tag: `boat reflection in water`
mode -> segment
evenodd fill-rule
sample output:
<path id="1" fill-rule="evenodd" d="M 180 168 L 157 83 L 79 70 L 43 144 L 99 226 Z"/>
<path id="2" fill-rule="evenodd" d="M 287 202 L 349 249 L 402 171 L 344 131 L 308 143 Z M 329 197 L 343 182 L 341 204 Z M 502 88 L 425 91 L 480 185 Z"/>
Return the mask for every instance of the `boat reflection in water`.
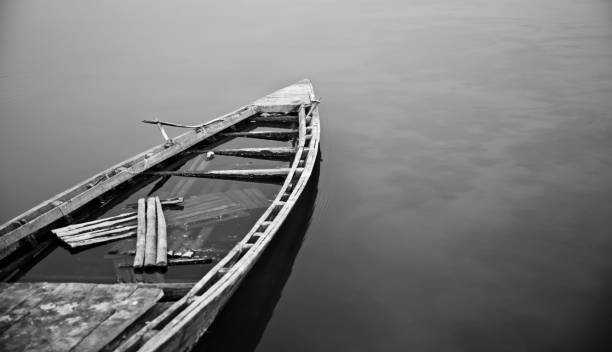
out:
<path id="1" fill-rule="evenodd" d="M 319 152 L 318 159 L 308 184 L 298 202 L 271 243 L 244 280 L 205 334 L 192 351 L 253 351 L 257 346 L 280 298 L 283 289 L 291 273 L 294 261 L 300 249 L 309 226 L 316 202 L 318 187 L 320 163 L 321 157 Z"/>

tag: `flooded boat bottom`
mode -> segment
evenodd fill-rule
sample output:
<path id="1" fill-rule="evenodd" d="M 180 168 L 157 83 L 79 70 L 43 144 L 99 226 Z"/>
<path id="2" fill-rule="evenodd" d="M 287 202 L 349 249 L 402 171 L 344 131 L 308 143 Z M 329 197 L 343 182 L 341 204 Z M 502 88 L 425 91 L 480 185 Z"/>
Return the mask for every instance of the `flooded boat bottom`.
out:
<path id="1" fill-rule="evenodd" d="M 164 199 L 180 197 L 184 200 L 179 204 L 163 207 L 167 225 L 169 267 L 138 270 L 132 267 L 136 245 L 136 237 L 131 237 L 91 247 L 71 249 L 55 240 L 43 242 L 36 249 L 38 258 L 28 266 L 23 266 L 3 280 L 10 281 L 39 282 L 152 283 L 192 283 L 197 281 L 212 268 L 238 243 L 270 205 L 281 187 L 281 183 L 274 180 L 226 180 L 166 175 L 143 175 L 137 177 L 131 184 L 109 197 L 101 198 L 98 206 L 89 207 L 86 214 L 76 216 L 72 223 L 101 219 L 133 212 L 138 199 L 154 196 Z M 202 172 L 221 169 L 276 169 L 290 166 L 289 158 L 279 156 L 260 158 L 226 155 L 221 151 L 213 155 L 207 152 L 223 145 L 223 150 L 251 147 L 272 148 L 292 148 L 294 142 L 292 138 L 255 139 L 238 135 L 200 143 L 164 164 L 163 169 L 178 172 Z M 291 124 L 271 124 L 250 129 L 246 120 L 241 127 L 251 131 L 292 131 Z M 190 265 L 176 265 L 183 260 L 187 261 Z"/>

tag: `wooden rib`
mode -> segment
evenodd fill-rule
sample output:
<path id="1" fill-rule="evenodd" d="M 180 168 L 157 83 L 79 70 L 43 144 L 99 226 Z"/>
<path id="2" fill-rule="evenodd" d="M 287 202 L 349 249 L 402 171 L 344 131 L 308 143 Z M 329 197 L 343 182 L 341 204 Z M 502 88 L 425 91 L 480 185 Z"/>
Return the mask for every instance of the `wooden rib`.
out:
<path id="1" fill-rule="evenodd" d="M 241 253 L 248 240 L 257 232 L 262 223 L 266 222 L 272 211 L 273 207 L 269 207 L 252 228 L 250 232 L 218 263 L 199 281 L 189 293 L 120 346 L 118 351 L 126 351 L 139 343 L 143 336 L 158 326 L 176 312 L 181 311 L 175 317 L 141 347 L 142 350 L 158 351 L 187 350 L 210 324 L 215 313 L 223 306 L 230 295 L 237 286 L 231 283 L 240 282 L 241 278 L 249 271 L 268 244 L 286 217 L 305 187 L 313 167 L 318 150 L 318 138 L 319 134 L 318 113 L 312 119 L 314 138 L 307 156 L 307 167 L 293 188 L 288 201 L 281 208 L 277 214 L 274 221 L 267 226 L 259 241 L 249 247 L 247 253 L 204 293 L 198 296 L 199 291 L 223 268 L 227 266 L 237 255 Z M 276 201 L 281 200 L 292 181 L 292 173 L 296 170 L 303 151 L 303 147 L 299 147 L 290 172 L 277 196 Z M 210 310 L 204 309 L 215 300 L 217 308 Z M 300 138 L 298 145 L 304 145 L 305 138 Z M 196 331 L 183 331 L 179 334 L 180 329 L 189 329 Z M 303 105 L 300 116 L 304 116 Z M 301 125 L 306 125 L 303 117 Z M 183 307 L 189 302 L 189 307 Z"/>
<path id="2" fill-rule="evenodd" d="M 258 179 L 281 178 L 285 177 L 289 174 L 290 170 L 289 168 L 278 168 L 274 169 L 260 169 L 238 170 L 220 170 L 197 172 L 185 172 L 163 171 L 150 172 L 146 174 L 157 175 L 167 175 L 187 177 L 212 178 L 215 179 L 234 179 L 241 180 Z"/>
<path id="3" fill-rule="evenodd" d="M 144 265 L 145 250 L 146 236 L 146 202 L 144 198 L 138 199 L 137 234 L 136 251 L 134 260 L 133 265 L 136 268 L 142 268 Z"/>
<path id="4" fill-rule="evenodd" d="M 150 149 L 134 157 L 112 167 L 96 175 L 5 223 L 0 228 L 0 254 L 3 258 L 11 252 L 4 250 L 23 238 L 73 212 L 94 199 L 110 191 L 119 185 L 131 179 L 136 175 L 141 173 L 213 135 L 257 113 L 257 108 L 253 105 L 248 105 L 221 117 L 224 121 L 209 127 L 189 131 L 175 138 L 171 146 L 160 145 Z"/>
<path id="5" fill-rule="evenodd" d="M 287 141 L 292 139 L 298 134 L 298 130 L 280 131 L 269 131 L 260 131 L 238 132 L 230 132 L 220 134 L 224 137 L 238 137 L 253 138 L 273 140 Z"/>

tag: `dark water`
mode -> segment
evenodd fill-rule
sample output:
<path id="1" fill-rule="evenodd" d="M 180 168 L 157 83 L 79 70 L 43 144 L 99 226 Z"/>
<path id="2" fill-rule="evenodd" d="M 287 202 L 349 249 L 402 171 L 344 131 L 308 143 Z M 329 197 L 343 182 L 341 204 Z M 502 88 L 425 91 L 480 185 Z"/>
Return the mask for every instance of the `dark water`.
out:
<path id="1" fill-rule="evenodd" d="M 434 351 L 609 350 L 612 311 L 612 2 L 600 0 L 436 1 L 263 1 L 187 2 L 3 1 L 0 6 L 0 160 L 1 220 L 6 220 L 91 175 L 160 141 L 157 130 L 137 122 L 152 117 L 189 123 L 203 122 L 303 77 L 311 77 L 322 103 L 322 159 L 316 204 L 299 253 L 283 262 L 293 266 L 289 276 L 281 271 L 279 283 L 248 286 L 254 295 L 260 288 L 274 290 L 255 324 L 242 324 L 233 307 L 213 329 L 209 345 L 221 349 L 296 350 L 430 350 Z"/>

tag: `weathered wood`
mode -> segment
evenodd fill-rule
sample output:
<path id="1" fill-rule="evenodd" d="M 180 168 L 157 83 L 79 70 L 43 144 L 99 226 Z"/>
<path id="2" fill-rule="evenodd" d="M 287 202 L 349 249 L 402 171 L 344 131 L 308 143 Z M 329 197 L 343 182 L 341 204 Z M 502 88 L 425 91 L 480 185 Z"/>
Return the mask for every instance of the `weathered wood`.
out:
<path id="1" fill-rule="evenodd" d="M 145 267 L 150 267 L 155 266 L 156 262 L 157 254 L 157 234 L 156 207 L 156 203 L 155 198 L 152 197 L 147 199 L 147 204 L 146 206 L 147 210 L 146 214 L 147 222 L 146 230 L 145 251 L 145 258 L 144 263 Z"/>
<path id="2" fill-rule="evenodd" d="M 148 172 L 148 174 L 157 175 L 168 175 L 186 177 L 213 178 L 214 179 L 235 179 L 239 180 L 260 179 L 274 179 L 286 177 L 290 170 L 289 168 L 277 168 L 275 169 L 260 169 L 238 170 L 219 170 L 195 172 L 156 171 L 154 172 Z"/>
<path id="3" fill-rule="evenodd" d="M 197 129 L 215 123 L 223 122 L 225 120 L 222 118 L 217 118 L 202 124 L 194 125 L 189 125 L 177 123 L 167 122 L 156 120 L 142 120 L 143 123 L 168 126 L 182 128 Z"/>
<path id="4" fill-rule="evenodd" d="M 257 115 L 252 118 L 251 121 L 256 122 L 264 122 L 285 123 L 298 123 L 298 117 L 294 115 L 267 115 L 261 116 L 263 115 Z"/>
<path id="5" fill-rule="evenodd" d="M 286 141 L 290 140 L 296 137 L 299 131 L 295 130 L 289 130 L 287 131 L 260 131 L 238 132 L 232 132 L 222 133 L 221 136 L 226 137 L 239 137 L 252 138 L 273 140 Z"/>
<path id="6" fill-rule="evenodd" d="M 186 265 L 205 264 L 209 264 L 213 262 L 213 259 L 209 257 L 202 258 L 173 258 L 167 259 L 166 266 Z M 134 266 L 129 263 L 121 263 L 117 265 L 120 268 L 130 268 Z"/>
<path id="7" fill-rule="evenodd" d="M 159 288 L 141 287 L 137 287 L 130 296 L 120 300 L 119 297 L 115 296 L 112 303 L 112 314 L 108 317 L 74 347 L 73 347 L 70 352 L 88 351 L 99 351 L 108 344 L 118 335 L 122 332 L 137 319 L 149 310 L 164 295 Z"/>
<path id="8" fill-rule="evenodd" d="M 70 248 L 78 248 L 91 246 L 95 244 L 98 244 L 110 242 L 126 238 L 132 237 L 136 235 L 136 231 L 132 231 L 109 236 L 103 237 L 94 238 L 86 240 L 80 241 L 70 242 Z"/>
<path id="9" fill-rule="evenodd" d="M 123 213 L 115 216 L 110 217 L 87 222 L 80 223 L 67 226 L 61 228 L 53 229 L 52 232 L 59 232 L 66 233 L 80 228 L 87 227 L 91 227 L 104 222 L 119 220 L 126 218 L 133 217 L 136 213 L 131 212 L 127 213 Z"/>
<path id="10" fill-rule="evenodd" d="M 90 226 L 85 226 L 70 230 L 64 230 L 61 228 L 52 230 L 53 233 L 63 240 L 75 236 L 88 233 L 92 233 L 96 231 L 107 229 L 123 225 L 126 223 L 132 222 L 137 219 L 136 214 L 128 217 L 123 217 L 119 219 L 108 221 L 99 222 L 94 225 Z"/>
<path id="11" fill-rule="evenodd" d="M 19 350 L 38 351 L 95 351 L 99 350 L 117 336 L 124 329 L 153 305 L 162 295 L 162 290 L 158 288 L 140 288 L 136 285 L 114 285 L 67 283 L 56 284 L 46 283 L 15 283 L 0 285 L 0 309 L 7 312 L 0 317 L 0 321 L 10 323 L 0 336 L 0 350 L 7 351 Z M 18 291 L 24 298 L 16 306 L 11 299 Z M 6 311 L 8 304 L 11 308 Z"/>
<path id="12" fill-rule="evenodd" d="M 75 242 L 80 242 L 96 238 L 106 237 L 128 232 L 134 232 L 137 228 L 136 224 L 129 226 L 120 226 L 108 228 L 90 232 L 68 237 L 62 239 L 68 244 Z"/>
<path id="13" fill-rule="evenodd" d="M 272 93 L 254 102 L 254 105 L 258 107 L 258 111 L 262 113 L 266 112 L 273 113 L 286 113 L 294 111 L 302 104 L 308 104 L 311 102 L 312 92 L 313 91 L 312 86 L 309 80 L 305 79 L 301 81 Z"/>
<path id="14" fill-rule="evenodd" d="M 146 199 L 142 198 L 138 200 L 137 238 L 136 245 L 136 252 L 133 264 L 134 268 L 142 268 L 144 265 L 145 250 L 146 236 Z"/>
<path id="15" fill-rule="evenodd" d="M 279 159 L 283 160 L 291 158 L 295 154 L 296 150 L 295 148 L 287 147 L 272 147 L 268 148 L 248 148 L 226 149 L 216 149 L 211 151 L 217 155 L 222 155 L 244 157 L 264 159 Z M 207 152 L 206 150 L 201 152 Z"/>
<path id="16" fill-rule="evenodd" d="M 161 267 L 167 266 L 167 234 L 166 223 L 161 204 L 158 197 L 155 197 L 156 204 L 157 220 L 157 247 L 156 262 L 156 266 Z"/>

